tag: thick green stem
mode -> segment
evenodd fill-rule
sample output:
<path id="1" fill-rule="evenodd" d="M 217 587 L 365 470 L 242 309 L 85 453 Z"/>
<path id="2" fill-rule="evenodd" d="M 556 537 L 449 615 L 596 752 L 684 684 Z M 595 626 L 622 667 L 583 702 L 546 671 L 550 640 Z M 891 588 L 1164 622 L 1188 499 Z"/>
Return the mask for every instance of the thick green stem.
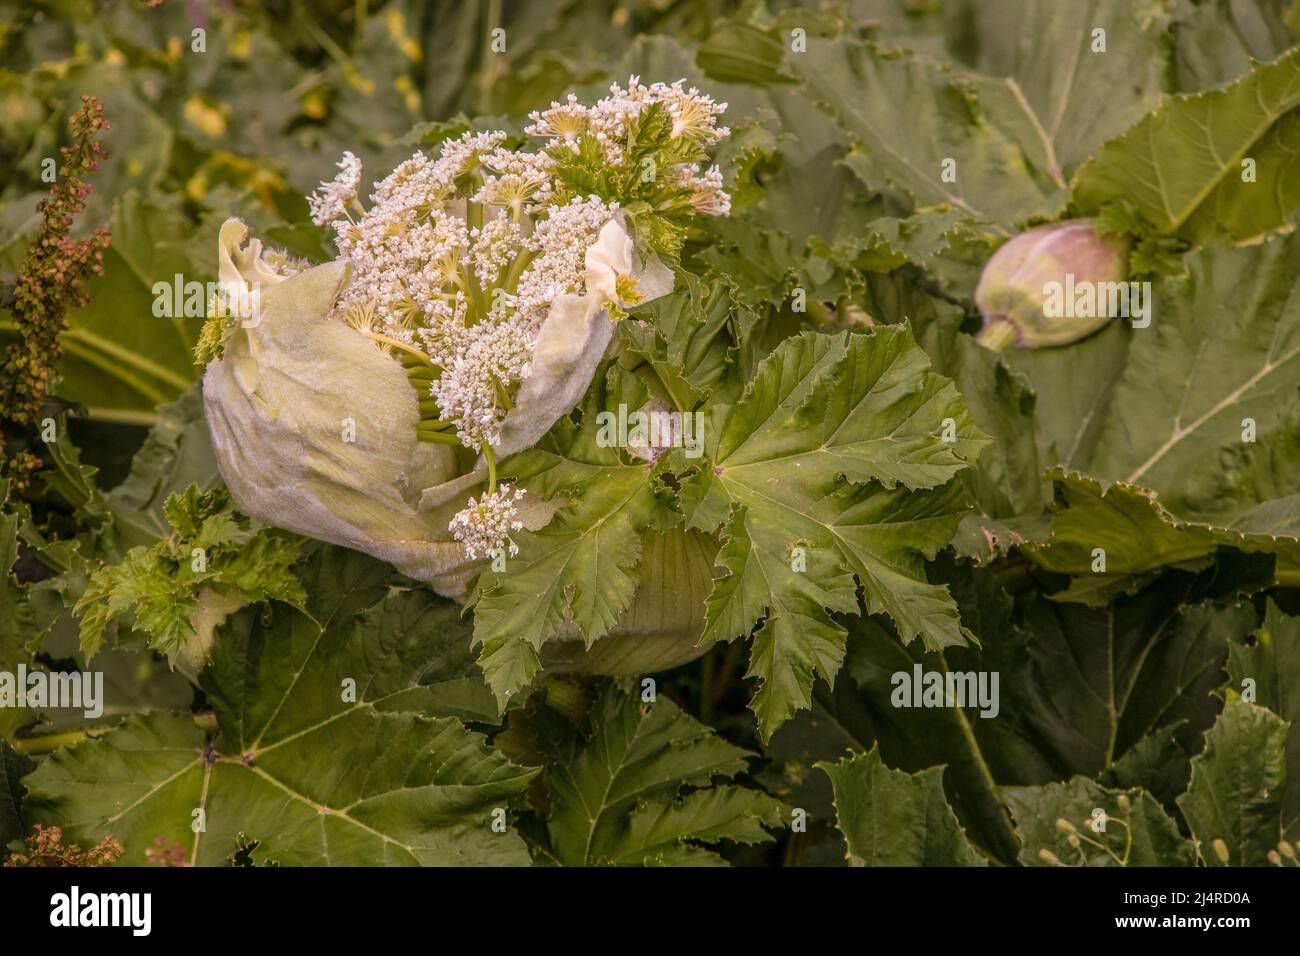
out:
<path id="1" fill-rule="evenodd" d="M 479 115 L 490 115 L 493 111 L 493 95 L 495 88 L 495 82 L 501 71 L 497 63 L 501 56 L 492 49 L 492 36 L 495 29 L 502 26 L 502 0 L 488 0 L 483 21 L 483 29 L 484 33 L 481 69 L 479 79 L 477 111 Z"/>
<path id="2" fill-rule="evenodd" d="M 86 410 L 89 420 L 152 427 L 158 423 L 159 417 L 156 412 L 93 406 L 88 406 Z"/>
<path id="3" fill-rule="evenodd" d="M 372 340 L 397 349 L 406 354 L 418 359 L 420 364 L 433 369 L 433 363 L 424 352 L 400 340 L 378 332 L 371 331 L 367 334 Z"/>
<path id="4" fill-rule="evenodd" d="M 506 291 L 513 293 L 523 272 L 532 262 L 536 254 L 533 250 L 523 249 L 515 256 L 508 269 L 503 285 Z"/>
<path id="5" fill-rule="evenodd" d="M 77 744 L 88 737 L 106 732 L 110 728 L 92 728 L 85 730 L 69 731 L 61 733 L 27 738 L 16 738 L 9 741 L 10 747 L 18 753 L 29 754 L 42 754 L 51 752 L 61 747 Z"/>
<path id="6" fill-rule="evenodd" d="M 985 326 L 976 338 L 977 343 L 993 351 L 1001 351 L 1014 342 L 1017 337 L 1016 328 L 1010 321 L 1003 319 L 995 319 Z"/>
<path id="7" fill-rule="evenodd" d="M 430 443 L 435 443 L 453 446 L 457 446 L 462 444 L 458 436 L 453 433 L 445 432 L 432 429 L 418 428 L 417 433 L 418 440 Z"/>
<path id="8" fill-rule="evenodd" d="M 497 470 L 495 457 L 490 446 L 486 442 L 483 446 L 483 453 L 488 469 L 488 482 L 487 493 L 490 494 L 495 491 L 497 483 Z"/>
<path id="9" fill-rule="evenodd" d="M 454 427 L 454 422 L 450 420 L 439 419 L 435 418 L 425 418 L 420 420 L 417 427 L 425 431 L 432 432 L 444 432 Z"/>

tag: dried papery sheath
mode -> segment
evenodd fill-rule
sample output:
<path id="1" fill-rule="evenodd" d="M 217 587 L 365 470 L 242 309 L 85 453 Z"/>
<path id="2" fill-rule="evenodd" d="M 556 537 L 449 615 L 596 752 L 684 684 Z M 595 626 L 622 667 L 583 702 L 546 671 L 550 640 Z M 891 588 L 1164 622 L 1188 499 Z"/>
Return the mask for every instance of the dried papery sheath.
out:
<path id="1" fill-rule="evenodd" d="M 332 318 L 334 303 L 348 268 L 338 260 L 294 275 L 280 275 L 267 263 L 256 243 L 245 245 L 246 229 L 232 220 L 221 231 L 221 280 L 261 283 L 261 316 L 256 326 L 237 325 L 226 340 L 221 358 L 209 364 L 204 377 L 205 410 L 219 466 L 229 490 L 242 510 L 277 526 L 364 551 L 387 560 L 409 575 L 432 581 L 461 560 L 457 546 L 442 541 L 436 518 L 416 512 L 419 489 L 455 475 L 454 450 L 417 441 L 418 401 L 401 366 L 358 331 Z"/>

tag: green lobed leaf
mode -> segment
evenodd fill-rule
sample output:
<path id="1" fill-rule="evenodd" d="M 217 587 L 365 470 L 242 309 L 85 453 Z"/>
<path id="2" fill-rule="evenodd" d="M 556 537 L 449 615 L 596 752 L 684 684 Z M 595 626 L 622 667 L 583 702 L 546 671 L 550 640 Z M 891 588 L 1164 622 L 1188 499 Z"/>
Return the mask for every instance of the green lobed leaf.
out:
<path id="1" fill-rule="evenodd" d="M 944 589 L 926 581 L 923 560 L 948 543 L 965 508 L 959 485 L 950 480 L 971 462 L 987 439 L 975 428 L 951 383 L 934 373 L 906 327 L 880 327 L 868 335 L 802 335 L 787 341 L 762 363 L 744 398 L 736 405 L 712 409 L 712 468 L 699 470 L 688 485 L 690 501 L 728 501 L 732 510 L 718 564 L 723 571 L 709 600 L 705 641 L 747 636 L 756 622 L 763 622 L 754 640 L 749 675 L 763 679 L 753 703 L 764 739 L 796 710 L 807 706 L 815 675 L 833 678 L 843 657 L 844 632 L 827 611 L 852 612 L 857 609 L 857 579 L 865 587 L 868 610 L 889 613 L 907 642 L 919 635 L 931 648 L 963 643 L 955 607 Z M 956 441 L 942 441 L 946 419 Z M 793 569 L 798 560 L 806 561 L 806 570 Z M 704 513 L 721 513 L 715 504 Z"/>
<path id="2" fill-rule="evenodd" d="M 26 829 L 22 811 L 22 798 L 24 791 L 19 779 L 34 769 L 35 763 L 29 758 L 16 752 L 0 739 L 0 861 L 6 856 L 8 844 L 25 836 Z"/>
<path id="3" fill-rule="evenodd" d="M 1239 3 L 1232 0 L 1206 0 L 1206 2 L 1184 4 L 1177 10 L 1171 27 L 1177 85 L 1180 90 L 1194 91 L 1222 85 L 1249 71 L 1253 61 L 1271 61 L 1300 41 L 1300 21 L 1291 0 L 1258 0 L 1252 3 Z"/>
<path id="4" fill-rule="evenodd" d="M 27 805 L 35 820 L 59 822 L 87 840 L 113 833 L 129 848 L 122 863 L 139 865 L 156 838 L 182 846 L 190 863 L 220 866 L 236 851 L 240 832 L 256 833 L 265 853 L 287 865 L 527 864 L 528 857 L 517 834 L 493 831 L 493 810 L 511 805 L 534 772 L 512 765 L 447 713 L 491 720 L 496 711 L 470 660 L 469 635 L 454 606 L 421 590 L 394 592 L 359 615 L 348 603 L 345 585 L 338 612 L 321 623 L 286 605 L 243 610 L 222 628 L 202 684 L 215 710 L 215 731 L 179 713 L 133 716 L 103 736 L 54 754 L 27 778 Z M 191 831 L 195 809 L 205 810 L 206 830 Z"/>
<path id="5" fill-rule="evenodd" d="M 1231 693 L 1220 718 L 1206 735 L 1204 752 L 1192 759 L 1191 781 L 1187 791 L 1177 802 L 1197 843 L 1199 856 L 1206 865 L 1259 866 L 1268 864 L 1267 854 L 1283 839 L 1295 840 L 1294 821 L 1290 821 L 1291 832 L 1284 828 L 1282 809 L 1287 787 L 1286 743 L 1290 724 L 1263 707 L 1248 703 Z M 1224 841 L 1228 859 L 1221 859 L 1215 841 Z"/>
<path id="6" fill-rule="evenodd" d="M 785 808 L 775 799 L 731 781 L 746 770 L 749 753 L 727 742 L 662 696 L 647 704 L 613 682 L 602 689 L 589 712 L 591 736 L 570 729 L 547 735 L 545 780 L 551 806 L 546 822 L 549 856 L 562 865 L 724 865 L 715 848 L 721 840 L 747 844 L 770 842 L 770 830 L 782 827 Z"/>
<path id="7" fill-rule="evenodd" d="M 682 410 L 693 409 L 706 394 L 718 401 L 717 390 L 733 388 L 733 376 L 729 376 L 732 341 L 729 331 L 736 308 L 730 283 L 723 279 L 703 280 L 688 273 L 682 273 L 680 286 L 671 293 L 649 304 L 645 321 L 634 320 L 620 322 L 617 328 L 620 341 L 629 352 L 651 364 L 667 391 L 673 407 Z"/>
<path id="8" fill-rule="evenodd" d="M 1285 559 L 1296 540 L 1296 481 L 1300 479 L 1300 325 L 1294 264 L 1300 252 L 1300 236 L 1293 234 L 1243 248 L 1207 248 L 1187 256 L 1188 274 L 1155 283 L 1151 328 L 1129 330 L 1114 326 L 1067 349 L 1017 350 L 1008 361 L 1032 381 L 1038 396 L 1035 409 L 1040 448 L 1045 458 L 1103 481 L 1143 487 L 1158 494 L 1162 507 L 1180 520 L 1278 538 L 1273 549 Z"/>
<path id="9" fill-rule="evenodd" d="M 962 478 L 978 510 L 964 521 L 958 547 L 962 553 L 980 555 L 987 552 L 989 535 L 995 536 L 995 547 L 1005 546 L 1012 535 L 1001 530 L 1002 520 L 1040 512 L 1045 503 L 1043 474 L 1034 435 L 1024 424 L 1033 417 L 1037 398 L 1026 379 L 1008 367 L 1002 356 L 976 344 L 973 338 L 960 331 L 965 316 L 962 310 L 916 289 L 910 282 L 885 280 L 872 280 L 867 308 L 878 316 L 906 315 L 917 330 L 918 343 L 926 350 L 937 371 L 952 378 L 968 408 L 975 426 L 992 437 L 989 445 Z"/>
<path id="10" fill-rule="evenodd" d="M 11 510 L 15 505 L 10 499 L 10 486 L 8 480 L 0 480 L 0 525 L 0 671 L 15 674 L 20 663 L 34 669 L 33 656 L 35 645 L 52 624 L 51 615 L 33 604 L 31 587 L 20 584 L 13 571 L 19 555 L 19 531 L 24 519 L 22 513 Z M 11 738 L 17 730 L 35 721 L 37 715 L 26 707 L 0 706 L 0 741 Z"/>
<path id="11" fill-rule="evenodd" d="M 1079 170 L 1072 186 L 1071 202 L 1084 214 L 1093 214 L 1109 201 L 1126 200 L 1162 234 L 1178 234 L 1195 243 L 1248 240 L 1282 227 L 1300 203 L 1300 164 L 1296 149 L 1300 137 L 1300 47 L 1269 63 L 1253 65 L 1250 73 L 1222 89 L 1174 97 L 1111 142 Z M 1254 160 L 1254 178 L 1248 178 L 1242 168 L 1244 160 Z"/>
<path id="12" fill-rule="evenodd" d="M 299 541 L 274 529 L 251 529 L 249 519 L 237 514 L 226 490 L 202 492 L 193 484 L 182 493 L 170 495 L 163 504 L 164 514 L 174 533 L 151 546 L 133 547 L 120 562 L 96 568 L 72 610 L 81 617 L 80 646 L 89 659 L 105 644 L 107 627 L 128 612 L 133 613 L 133 627 L 147 636 L 149 646 L 174 661 L 194 638 L 201 637 L 228 614 L 248 604 L 275 599 L 301 604 L 307 597 L 291 568 L 299 554 Z"/>
<path id="13" fill-rule="evenodd" d="M 1177 726 L 1167 725 L 1141 739 L 1096 779 L 1105 786 L 1125 790 L 1137 788 L 1145 789 L 1166 808 L 1174 807 L 1176 799 L 1185 790 L 1190 774 L 1187 754 L 1176 738 Z"/>
<path id="14" fill-rule="evenodd" d="M 1085 471 L 1095 453 L 1102 429 L 1110 413 L 1115 391 L 1124 370 L 1133 334 L 1119 323 L 1110 323 L 1097 333 L 1066 348 L 1014 349 L 1003 353 L 1005 363 L 1029 381 L 1035 394 L 1034 425 L 1041 460 L 1045 466 L 1055 463 L 1072 470 Z"/>
<path id="15" fill-rule="evenodd" d="M 815 761 L 836 759 L 847 747 L 864 753 L 875 744 L 888 764 L 910 773 L 946 764 L 945 791 L 971 840 L 987 855 L 1009 864 L 1017 854 L 1016 843 L 1005 822 L 1003 792 L 1007 786 L 1036 786 L 1077 775 L 1100 778 L 1107 786 L 1152 788 L 1168 804 L 1187 787 L 1187 762 L 1218 712 L 1227 642 L 1250 632 L 1256 619 L 1250 609 L 1197 603 L 1201 579 L 1189 574 L 1168 575 L 1133 598 L 1121 598 L 1102 610 L 1059 604 L 1028 592 L 1014 601 L 1002 588 L 1000 571 L 941 563 L 937 569 L 958 601 L 963 623 L 979 640 L 978 646 L 923 653 L 921 646 L 904 647 L 877 618 L 851 622 L 847 658 L 833 689 L 819 681 L 811 709 L 778 729 L 765 751 L 774 764 L 763 779 L 784 799 L 803 807 L 830 809 L 806 777 Z M 899 707 L 898 675 L 913 678 L 915 671 L 986 675 L 995 711 L 967 699 L 966 706 Z"/>
<path id="16" fill-rule="evenodd" d="M 823 762 L 816 765 L 832 779 L 838 825 L 847 840 L 850 866 L 982 866 L 988 864 L 969 843 L 962 828 L 945 798 L 942 782 L 943 768 L 935 767 L 914 775 L 885 767 L 877 747 L 866 754 L 846 757 L 834 763 Z"/>
<path id="17" fill-rule="evenodd" d="M 1190 843 L 1180 834 L 1175 822 L 1145 790 L 1118 791 L 1109 789 L 1083 777 L 1075 777 L 1064 783 L 1053 782 L 1039 787 L 1017 787 L 1004 789 L 1022 844 L 1019 861 L 1026 866 L 1062 865 L 1071 866 L 1191 866 L 1195 857 Z M 1071 846 L 1070 832 L 1057 822 L 1062 821 L 1071 828 L 1080 845 Z"/>
<path id="18" fill-rule="evenodd" d="M 1023 604 L 1014 629 L 1000 640 L 991 636 L 979 666 L 1000 672 L 1001 707 L 998 720 L 979 721 L 975 729 L 998 779 L 1011 783 L 1038 784 L 1075 775 L 1093 777 L 1110 770 L 1153 734 L 1169 728 L 1184 751 L 1183 763 L 1198 745 L 1199 734 L 1211 725 L 1220 705 L 1211 693 L 1222 684 L 1228 639 L 1249 631 L 1255 618 L 1249 609 L 1200 604 L 1184 606 L 1196 594 L 1190 576 L 1169 575 L 1132 597 L 1119 597 L 1103 608 L 1086 608 L 1038 598 Z"/>
<path id="19" fill-rule="evenodd" d="M 848 252 L 853 266 L 865 272 L 889 272 L 908 262 L 920 268 L 925 286 L 951 299 L 972 302 L 983 265 L 1005 238 L 998 224 L 975 221 L 963 210 L 944 204 L 922 209 L 905 218 L 882 216 L 861 224 L 854 242 L 840 244 L 845 248 L 830 251 L 843 255 Z M 888 309 L 878 311 L 883 304 L 868 300 L 864 305 L 876 321 L 892 323 L 911 318 L 920 335 L 921 324 L 919 317 L 906 313 L 899 315 Z M 867 285 L 868 296 L 875 297 L 881 284 L 869 275 Z"/>
<path id="20" fill-rule="evenodd" d="M 1271 599 L 1267 604 L 1264 619 L 1255 631 L 1229 643 L 1229 684 L 1235 692 L 1245 695 L 1247 678 L 1251 681 L 1254 694 L 1253 702 L 1267 708 L 1290 724 L 1286 740 L 1287 783 L 1282 806 L 1284 832 L 1292 832 L 1300 822 L 1300 617 L 1286 616 Z"/>
<path id="21" fill-rule="evenodd" d="M 784 50 L 781 38 L 772 31 L 764 30 L 753 23 L 737 19 L 720 20 L 699 49 L 696 59 L 698 66 L 710 78 L 724 82 L 765 85 L 790 81 L 779 73 Z"/>
<path id="22" fill-rule="evenodd" d="M 938 63 L 899 51 L 882 51 L 874 43 L 845 39 L 809 39 L 806 53 L 787 54 L 787 68 L 804 81 L 810 93 L 855 140 L 854 150 L 843 161 L 871 187 L 889 187 L 906 194 L 919 208 L 944 203 L 963 210 L 972 218 L 1001 221 L 1053 214 L 1064 204 L 1064 189 L 1058 173 L 1054 183 L 1050 167 L 1036 167 L 1023 112 L 1005 96 L 985 96 L 973 81 L 954 74 Z M 1045 159 L 1040 147 L 1037 159 Z"/>
<path id="23" fill-rule="evenodd" d="M 1057 502 L 1051 524 L 1051 537 L 1043 544 L 1031 542 L 1024 548 L 1040 566 L 1058 573 L 1087 576 L 1094 585 L 1109 585 L 1171 565 L 1203 563 L 1220 548 L 1231 548 L 1251 554 L 1274 555 L 1289 566 L 1300 562 L 1300 539 L 1264 533 L 1243 532 L 1202 523 L 1182 521 L 1164 509 L 1155 493 L 1120 481 L 1104 487 L 1101 482 L 1057 468 L 1048 473 L 1057 491 Z M 1263 583 L 1272 583 L 1271 573 Z"/>
<path id="24" fill-rule="evenodd" d="M 1025 0 L 1016 4 L 982 3 L 949 4 L 949 8 L 961 6 L 961 18 L 949 28 L 950 42 L 977 73 L 998 79 L 979 83 L 979 94 L 1001 122 L 1022 121 L 1028 128 L 1020 139 L 1028 144 L 1036 167 L 1045 169 L 1059 186 L 1104 142 L 1124 132 L 1155 106 L 1165 82 L 1167 59 L 1164 18 L 1150 8 L 1125 0 L 1086 0 L 1064 6 L 1054 0 Z"/>
<path id="25" fill-rule="evenodd" d="M 1233 511 L 1292 491 L 1293 478 L 1300 470 L 1300 443 L 1297 439 L 1297 371 L 1300 367 L 1300 311 L 1295 306 L 1296 274 L 1293 266 L 1300 251 L 1300 235 L 1293 235 L 1248 248 L 1207 250 L 1189 257 L 1189 276 L 1164 282 L 1156 294 L 1153 328 L 1134 332 L 1127 363 L 1116 387 L 1089 471 L 1101 478 L 1142 484 L 1157 490 L 1177 514 L 1232 519 Z M 1255 421 L 1255 442 L 1242 441 L 1246 417 Z"/>
<path id="26" fill-rule="evenodd" d="M 589 647 L 608 633 L 633 600 L 642 546 L 641 533 L 660 521 L 666 513 L 646 462 L 626 458 L 617 447 L 601 447 L 595 417 L 596 399 L 587 403 L 582 425 L 563 419 L 540 445 L 510 459 L 503 469 L 531 492 L 545 499 L 581 487 L 570 504 L 560 508 L 543 530 L 515 532 L 519 555 L 508 558 L 505 571 L 488 570 L 481 576 L 475 610 L 474 640 L 485 676 L 500 701 L 527 685 L 542 667 L 539 653 L 544 642 L 560 634 L 571 619 Z"/>
<path id="27" fill-rule="evenodd" d="M 1001 739 L 987 732 L 1006 725 L 1004 690 L 986 683 L 998 712 L 983 716 L 978 700 L 957 700 L 920 708 L 899 706 L 900 674 L 914 681 L 918 666 L 924 672 L 997 670 L 998 664 L 982 665 L 973 649 L 933 652 L 915 644 L 906 648 L 875 618 L 852 623 L 848 656 L 832 695 L 819 695 L 812 716 L 852 736 L 854 749 L 865 751 L 876 743 L 883 759 L 896 768 L 912 774 L 940 765 L 947 767 L 943 776 L 944 790 L 973 843 L 989 856 L 1008 864 L 1017 851 L 1000 790 L 1002 782 L 1014 782 L 999 772 Z M 999 610 L 991 601 L 977 606 L 956 588 L 964 623 L 986 648 L 1014 633 L 1008 608 Z"/>

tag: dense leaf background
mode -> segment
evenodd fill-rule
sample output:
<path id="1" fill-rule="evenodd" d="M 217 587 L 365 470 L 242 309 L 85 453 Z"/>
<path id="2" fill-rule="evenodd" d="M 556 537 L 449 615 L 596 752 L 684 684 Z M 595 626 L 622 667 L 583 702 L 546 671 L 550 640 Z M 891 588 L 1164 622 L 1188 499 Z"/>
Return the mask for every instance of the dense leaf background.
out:
<path id="1" fill-rule="evenodd" d="M 41 824 L 86 847 L 114 835 L 133 866 L 176 848 L 188 864 L 379 865 L 1293 865 L 1300 835 L 1300 244 L 1300 4 L 1294 0 L 784 0 L 166 1 L 0 3 L 0 274 L 16 273 L 38 225 L 42 159 L 55 154 L 80 94 L 98 95 L 112 124 L 83 225 L 112 225 L 112 242 L 88 305 L 71 313 L 50 407 L 60 424 L 35 485 L 0 495 L 0 669 L 84 670 L 79 600 L 96 594 L 94 574 L 182 540 L 167 498 L 221 489 L 191 355 L 203 317 L 155 318 L 153 283 L 215 279 L 218 226 L 237 214 L 267 243 L 319 262 L 334 254 L 303 199 L 350 148 L 376 179 L 416 149 L 468 129 L 521 130 L 526 114 L 572 92 L 594 99 L 613 81 L 685 79 L 727 104 L 731 137 L 718 155 L 734 213 L 691 230 L 674 292 L 619 324 L 618 350 L 577 410 L 502 471 L 560 508 L 549 526 L 519 535 L 520 556 L 507 572 L 485 572 L 467 611 L 363 555 L 304 540 L 291 569 L 303 592 L 256 590 L 217 631 L 208 665 L 189 675 L 170 666 L 136 604 L 89 666 L 105 673 L 108 704 L 97 721 L 39 709 L 0 707 L 0 857 Z M 995 353 L 976 344 L 975 282 L 993 250 L 1026 227 L 1082 215 L 1124 225 L 1155 298 L 1149 329 L 1117 322 L 1068 347 Z M 693 663 L 601 679 L 554 667 L 546 643 L 575 627 L 592 651 L 648 586 L 680 594 L 708 649 Z M 654 393 L 709 420 L 703 461 L 665 455 L 652 466 L 592 441 L 596 413 Z M 981 718 L 978 706 L 897 707 L 893 676 L 914 670 L 997 673 L 999 714 Z M 0 342 L 12 338 L 16 317 L 0 302 Z M 682 582 L 697 569 L 713 582 L 699 595 Z M 807 571 L 792 571 L 791 548 L 807 551 Z"/>

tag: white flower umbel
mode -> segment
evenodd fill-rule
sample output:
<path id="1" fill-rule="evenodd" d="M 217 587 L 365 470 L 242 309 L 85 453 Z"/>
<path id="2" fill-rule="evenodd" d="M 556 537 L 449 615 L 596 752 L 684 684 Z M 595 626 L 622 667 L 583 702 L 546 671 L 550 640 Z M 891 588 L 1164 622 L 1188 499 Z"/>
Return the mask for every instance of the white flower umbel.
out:
<path id="1" fill-rule="evenodd" d="M 618 210 L 595 197 L 577 198 L 558 206 L 546 203 L 552 192 L 545 157 L 502 149 L 503 133 L 479 133 L 446 142 L 435 161 L 419 152 L 376 186 L 371 208 L 357 219 L 334 219 L 338 244 L 354 271 L 339 300 L 338 313 L 352 327 L 367 329 L 381 347 L 420 351 L 438 371 L 425 396 L 436 402 L 445 435 L 476 451 L 498 444 L 502 422 L 513 405 L 512 395 L 530 372 L 535 338 L 557 296 L 585 294 L 585 252 Z"/>
<path id="2" fill-rule="evenodd" d="M 337 165 L 340 171 L 333 181 L 327 182 L 322 181 L 318 190 L 308 198 L 312 221 L 317 225 L 326 225 L 344 217 L 348 206 L 355 201 L 360 186 L 361 162 L 352 152 L 345 151 L 341 160 Z"/>
<path id="3" fill-rule="evenodd" d="M 501 444 L 503 426 L 515 404 L 516 393 L 532 372 L 540 334 L 557 301 L 568 296 L 582 301 L 583 313 L 611 306 L 617 299 L 607 288 L 587 303 L 587 253 L 619 210 L 595 197 L 575 197 L 561 204 L 548 204 L 553 193 L 546 156 L 503 149 L 504 133 L 467 134 L 444 144 L 436 160 L 419 152 L 375 186 L 371 207 L 358 218 L 333 217 L 339 246 L 354 271 L 336 307 L 344 323 L 368 335 L 381 348 L 422 355 L 434 372 L 420 397 L 436 404 L 437 414 L 424 417 L 420 436 L 429 443 L 458 444 L 482 453 L 490 475 L 487 495 L 458 516 L 450 528 L 481 542 L 472 529 L 482 527 L 482 515 L 466 525 L 466 515 L 490 501 L 505 522 L 514 514 L 513 499 L 494 497 L 493 447 Z M 624 273 L 632 269 L 630 253 L 621 261 Z M 627 233 L 614 224 L 625 243 Z"/>
<path id="4" fill-rule="evenodd" d="M 524 496 L 524 491 L 503 484 L 495 492 L 485 493 L 477 499 L 470 497 L 466 507 L 452 518 L 449 528 L 456 540 L 462 543 L 469 559 L 492 556 L 504 548 L 512 556 L 517 555 L 519 550 L 509 536 L 510 532 L 522 530 L 524 524 L 515 518 L 518 503 Z"/>
<path id="5" fill-rule="evenodd" d="M 727 108 L 727 103 L 718 103 L 694 87 L 686 89 L 684 79 L 671 84 L 655 83 L 647 87 L 634 75 L 625 90 L 618 82 L 611 85 L 609 95 L 590 107 L 582 106 L 572 94 L 564 103 L 553 102 L 549 109 L 530 113 L 531 124 L 524 129 L 527 134 L 579 151 L 579 138 L 585 133 L 593 136 L 611 163 L 623 162 L 625 144 L 634 123 L 651 104 L 662 104 L 672 119 L 671 138 L 684 140 L 704 150 L 713 147 L 730 134 L 730 128 L 717 126 L 717 119 Z M 698 164 L 681 164 L 667 171 L 681 178 L 699 195 L 691 203 L 699 214 L 714 216 L 728 215 L 731 200 L 721 189 L 720 174 L 715 167 L 700 178 Z"/>

